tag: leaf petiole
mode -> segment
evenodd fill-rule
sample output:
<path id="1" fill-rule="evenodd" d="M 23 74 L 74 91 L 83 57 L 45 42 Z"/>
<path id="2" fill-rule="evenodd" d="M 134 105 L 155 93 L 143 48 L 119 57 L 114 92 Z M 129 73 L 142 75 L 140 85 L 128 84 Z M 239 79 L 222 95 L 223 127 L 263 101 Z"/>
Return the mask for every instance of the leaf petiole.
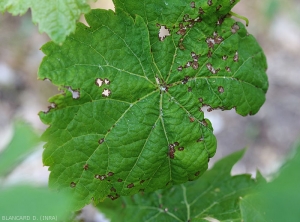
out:
<path id="1" fill-rule="evenodd" d="M 245 21 L 246 22 L 246 26 L 248 26 L 249 22 L 249 20 L 245 17 L 231 11 L 228 13 L 232 16 L 234 16 Z"/>

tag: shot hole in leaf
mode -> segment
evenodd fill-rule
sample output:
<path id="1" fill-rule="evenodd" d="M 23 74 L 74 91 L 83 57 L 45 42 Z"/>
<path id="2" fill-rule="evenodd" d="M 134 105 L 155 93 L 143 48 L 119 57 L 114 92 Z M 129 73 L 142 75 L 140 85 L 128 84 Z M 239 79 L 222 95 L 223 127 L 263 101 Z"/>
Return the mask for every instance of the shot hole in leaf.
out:
<path id="1" fill-rule="evenodd" d="M 171 35 L 170 32 L 170 30 L 166 28 L 167 27 L 163 25 L 161 26 L 160 27 L 160 28 L 158 36 L 160 41 L 163 41 L 166 37 Z"/>

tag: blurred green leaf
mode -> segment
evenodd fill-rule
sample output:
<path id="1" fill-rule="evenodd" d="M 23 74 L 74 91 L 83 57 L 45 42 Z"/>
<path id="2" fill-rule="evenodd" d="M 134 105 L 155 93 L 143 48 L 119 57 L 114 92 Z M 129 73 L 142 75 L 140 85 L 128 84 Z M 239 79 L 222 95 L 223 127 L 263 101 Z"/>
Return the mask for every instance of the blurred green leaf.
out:
<path id="1" fill-rule="evenodd" d="M 300 175 L 299 171 L 300 167 L 300 145 L 299 145 L 296 153 L 293 158 L 286 162 L 279 172 L 277 177 L 273 181 L 262 186 L 254 193 L 248 195 L 242 200 L 241 205 L 243 216 L 245 222 L 258 221 L 264 221 L 281 222 L 285 221 L 290 222 L 296 222 L 300 221 Z M 254 220 L 255 216 L 257 218 Z"/>
<path id="2" fill-rule="evenodd" d="M 37 144 L 39 140 L 39 137 L 29 125 L 23 122 L 16 122 L 14 126 L 14 134 L 12 139 L 10 143 L 7 148 L 4 149 L 0 154 L 0 176 L 3 176 L 8 173 L 23 159 L 32 151 Z"/>
<path id="3" fill-rule="evenodd" d="M 33 221 L 36 219 L 38 222 L 44 218 L 41 216 L 47 216 L 48 220 L 51 218 L 51 221 L 66 221 L 66 217 L 69 213 L 70 203 L 71 205 L 70 199 L 68 195 L 51 191 L 47 188 L 32 187 L 26 186 L 15 186 L 17 187 L 4 188 L 0 189 L 0 220 L 6 220 L 10 217 L 10 221 L 25 221 Z M 26 216 L 26 219 L 21 220 L 17 218 L 13 218 L 13 216 Z"/>
<path id="4" fill-rule="evenodd" d="M 244 150 L 232 154 L 217 162 L 212 169 L 206 172 L 201 178 L 196 181 L 175 186 L 169 189 L 157 191 L 153 193 L 138 194 L 131 197 L 124 197 L 113 201 L 108 199 L 98 205 L 99 210 L 105 214 L 112 221 L 129 221 L 133 222 L 138 221 L 212 221 L 212 219 L 220 221 L 241 221 L 241 214 L 239 202 L 248 192 L 259 184 L 265 180 L 258 174 L 257 180 L 251 179 L 251 175 L 243 175 L 231 176 L 230 173 L 233 166 L 243 155 Z"/>
<path id="5" fill-rule="evenodd" d="M 53 41 L 57 43 L 62 43 L 66 38 L 69 34 L 74 32 L 76 27 L 76 22 L 79 18 L 82 13 L 87 13 L 90 9 L 89 5 L 87 4 L 87 0 L 17 0 L 19 1 L 11 0 L 1 0 L 0 5 L 0 12 L 4 12 L 6 11 L 14 15 L 23 14 L 30 8 L 32 13 L 32 18 L 33 22 L 39 24 L 39 30 L 42 32 L 46 32 Z"/>

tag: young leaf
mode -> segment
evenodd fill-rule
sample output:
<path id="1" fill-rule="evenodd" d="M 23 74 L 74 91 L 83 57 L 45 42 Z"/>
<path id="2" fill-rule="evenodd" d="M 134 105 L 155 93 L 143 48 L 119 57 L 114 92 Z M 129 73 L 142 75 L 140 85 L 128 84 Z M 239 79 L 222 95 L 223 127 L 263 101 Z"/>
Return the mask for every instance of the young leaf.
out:
<path id="1" fill-rule="evenodd" d="M 57 43 L 62 43 L 66 38 L 69 34 L 74 32 L 76 27 L 76 22 L 79 18 L 82 13 L 87 13 L 90 9 L 88 4 L 86 4 L 86 0 L 37 0 L 17 0 L 19 1 L 11 0 L 1 0 L 0 5 L 0 12 L 4 12 L 6 11 L 14 15 L 23 14 L 30 8 L 32 13 L 32 18 L 33 22 L 39 24 L 39 30 L 42 32 L 46 32 L 53 41 Z"/>
<path id="2" fill-rule="evenodd" d="M 263 103 L 268 86 L 267 77 L 265 71 L 267 67 L 264 54 L 253 36 L 249 35 L 243 25 L 226 16 L 233 6 L 232 1 L 197 1 L 193 4 L 189 1 L 160 0 L 152 1 L 127 0 L 129 1 L 115 1 L 117 11 L 93 10 L 85 16 L 90 27 L 78 23 L 76 33 L 68 38 L 62 47 L 50 42 L 42 47 L 42 51 L 46 54 L 38 73 L 40 79 L 48 79 L 61 88 L 65 93 L 50 98 L 52 105 L 48 111 L 39 113 L 41 120 L 50 126 L 42 136 L 46 143 L 43 159 L 45 165 L 50 166 L 50 186 L 59 189 L 72 189 L 79 208 L 93 199 L 98 202 L 108 196 L 114 199 L 123 195 L 132 195 L 141 190 L 148 192 L 197 179 L 206 171 L 208 161 L 216 152 L 216 141 L 210 121 L 204 118 L 203 110 L 221 109 L 225 110 L 235 108 L 240 115 L 255 114 Z M 161 29 L 168 30 L 164 37 Z"/>
<path id="3" fill-rule="evenodd" d="M 100 211 L 113 221 L 203 221 L 242 221 L 241 213 L 239 203 L 243 197 L 253 188 L 263 180 L 258 181 L 251 179 L 250 175 L 245 175 L 230 176 L 232 166 L 242 157 L 244 150 L 242 150 L 224 158 L 215 164 L 213 168 L 205 173 L 199 180 L 175 186 L 169 189 L 161 190 L 148 194 L 138 194 L 132 197 L 123 197 L 115 201 L 107 200 L 97 206 Z"/>
<path id="4" fill-rule="evenodd" d="M 16 122 L 14 126 L 14 135 L 9 145 L 0 154 L 0 176 L 4 176 L 8 173 L 13 170 L 16 165 L 25 157 L 30 153 L 37 144 L 39 138 L 37 135 L 30 126 L 22 122 Z"/>

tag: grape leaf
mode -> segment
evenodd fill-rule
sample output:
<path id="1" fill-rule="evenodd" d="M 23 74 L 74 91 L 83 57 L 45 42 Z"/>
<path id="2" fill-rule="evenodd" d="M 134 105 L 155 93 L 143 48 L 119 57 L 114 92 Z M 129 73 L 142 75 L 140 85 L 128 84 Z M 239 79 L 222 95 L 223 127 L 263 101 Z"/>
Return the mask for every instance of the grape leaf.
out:
<path id="1" fill-rule="evenodd" d="M 8 173 L 13 170 L 16 165 L 30 153 L 37 144 L 39 137 L 29 125 L 23 122 L 20 121 L 15 123 L 14 128 L 14 134 L 12 139 L 10 143 L 0 154 L 0 176 L 4 176 Z"/>
<path id="2" fill-rule="evenodd" d="M 135 194 L 141 190 L 148 192 L 197 179 L 206 171 L 209 158 L 213 156 L 216 150 L 216 141 L 210 121 L 204 118 L 203 110 L 221 109 L 226 110 L 234 108 L 240 115 L 255 114 L 264 102 L 268 84 L 265 72 L 267 66 L 264 54 L 254 37 L 248 34 L 243 24 L 227 17 L 229 11 L 235 5 L 230 1 L 197 1 L 193 4 L 189 1 L 142 1 L 130 0 L 126 1 L 115 1 L 116 12 L 103 10 L 92 10 L 86 17 L 89 27 L 79 23 L 75 34 L 68 37 L 62 47 L 49 42 L 41 48 L 46 55 L 40 67 L 38 75 L 40 79 L 49 79 L 64 92 L 49 99 L 51 105 L 49 110 L 40 113 L 41 120 L 50 126 L 42 136 L 46 142 L 43 160 L 51 172 L 49 182 L 50 186 L 57 189 L 73 189 L 78 209 L 92 200 L 99 202 L 107 196 L 114 199 L 120 196 Z M 170 30 L 162 37 L 161 29 Z"/>
<path id="3" fill-rule="evenodd" d="M 212 169 L 207 171 L 199 180 L 175 186 L 169 189 L 161 190 L 148 194 L 137 194 L 132 197 L 123 197 L 114 201 L 108 199 L 103 202 L 98 204 L 97 208 L 109 218 L 113 221 L 203 221 L 241 221 L 242 217 L 240 207 L 240 202 L 243 197 L 259 184 L 264 183 L 264 179 L 259 174 L 257 180 L 251 179 L 251 176 L 246 174 L 233 176 L 229 175 L 234 164 L 242 157 L 244 150 L 232 154 L 218 161 Z"/>
<path id="4" fill-rule="evenodd" d="M 76 27 L 76 22 L 79 18 L 82 13 L 87 13 L 90 9 L 89 5 L 85 3 L 88 0 L 38 0 L 1 0 L 0 5 L 0 12 L 4 12 L 6 11 L 14 15 L 23 14 L 30 8 L 31 8 L 33 22 L 39 24 L 39 30 L 42 32 L 46 32 L 53 41 L 57 43 L 62 43 L 66 38 L 69 34 L 74 32 Z"/>

